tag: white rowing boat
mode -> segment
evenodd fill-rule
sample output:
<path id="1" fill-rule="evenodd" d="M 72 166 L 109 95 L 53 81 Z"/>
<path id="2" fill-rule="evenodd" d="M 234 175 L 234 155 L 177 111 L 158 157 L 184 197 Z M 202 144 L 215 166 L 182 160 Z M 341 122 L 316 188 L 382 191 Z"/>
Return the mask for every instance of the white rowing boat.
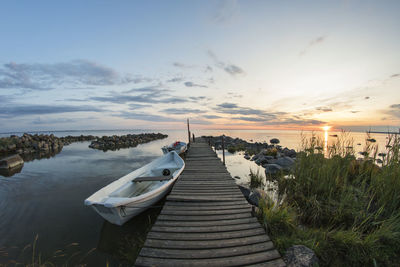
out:
<path id="1" fill-rule="evenodd" d="M 178 141 L 173 143 L 168 146 L 165 146 L 161 148 L 164 154 L 165 154 L 171 151 L 175 151 L 178 155 L 185 153 L 187 149 L 187 144 L 184 142 Z"/>
<path id="2" fill-rule="evenodd" d="M 184 162 L 178 154 L 172 151 L 144 166 L 128 174 L 106 186 L 95 193 L 85 200 L 85 205 L 90 206 L 106 220 L 114 224 L 121 225 L 136 215 L 140 213 L 163 198 L 171 189 L 174 183 L 178 178 L 185 166 Z"/>

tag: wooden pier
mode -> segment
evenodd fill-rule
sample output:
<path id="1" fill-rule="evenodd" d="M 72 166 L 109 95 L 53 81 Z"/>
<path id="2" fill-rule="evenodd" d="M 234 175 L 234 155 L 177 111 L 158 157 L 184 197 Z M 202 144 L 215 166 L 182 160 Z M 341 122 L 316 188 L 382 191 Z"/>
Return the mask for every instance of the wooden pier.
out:
<path id="1" fill-rule="evenodd" d="M 186 168 L 168 196 L 161 212 L 148 235 L 134 266 L 277 266 L 286 266 L 281 257 L 263 228 L 252 214 L 252 210 L 227 170 L 210 146 L 203 139 L 196 139 L 196 143 L 192 143 L 186 158 Z"/>

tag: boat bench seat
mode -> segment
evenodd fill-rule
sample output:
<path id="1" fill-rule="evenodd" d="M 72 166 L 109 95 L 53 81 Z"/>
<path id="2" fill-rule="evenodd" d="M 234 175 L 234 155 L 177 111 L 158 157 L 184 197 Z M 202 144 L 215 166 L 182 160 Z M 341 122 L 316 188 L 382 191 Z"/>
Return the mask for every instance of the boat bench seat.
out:
<path id="1" fill-rule="evenodd" d="M 131 182 L 137 182 L 154 181 L 163 181 L 172 179 L 172 176 L 152 176 L 148 177 L 138 177 Z"/>

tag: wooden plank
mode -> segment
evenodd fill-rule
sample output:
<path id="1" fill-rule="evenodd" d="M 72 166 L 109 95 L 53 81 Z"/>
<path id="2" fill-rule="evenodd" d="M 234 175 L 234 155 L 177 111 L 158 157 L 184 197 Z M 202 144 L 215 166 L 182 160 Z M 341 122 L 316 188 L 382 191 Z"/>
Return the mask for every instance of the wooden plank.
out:
<path id="1" fill-rule="evenodd" d="M 250 267 L 283 267 L 287 266 L 285 262 L 280 258 L 271 261 L 259 263 L 249 265 L 245 265 L 245 266 Z"/>
<path id="2" fill-rule="evenodd" d="M 200 216 L 219 215 L 232 214 L 244 213 L 251 212 L 251 208 L 250 207 L 246 207 L 244 208 L 238 209 L 218 210 L 197 210 L 191 211 L 187 210 L 167 209 L 162 209 L 161 213 L 159 214 L 170 215 L 176 215 L 189 216 L 193 215 Z"/>
<path id="3" fill-rule="evenodd" d="M 243 224 L 234 225 L 212 226 L 198 226 L 194 227 L 182 226 L 165 226 L 153 225 L 152 230 L 153 231 L 159 232 L 178 233 L 210 233 L 236 231 L 246 230 L 251 229 L 255 229 L 261 226 L 258 222 L 253 222 L 255 223 Z"/>
<path id="4" fill-rule="evenodd" d="M 159 258 L 145 257 L 139 256 L 135 264 L 138 266 L 158 266 L 173 267 L 177 266 L 184 267 L 189 267 L 193 266 L 198 267 L 203 267 L 217 266 L 221 267 L 236 266 L 242 266 L 257 263 L 270 261 L 276 259 L 280 257 L 279 253 L 275 250 L 270 250 L 261 252 L 229 257 L 224 257 L 208 259 L 196 259 L 192 260 L 182 259 L 171 259 Z"/>
<path id="5" fill-rule="evenodd" d="M 168 197 L 167 195 L 167 200 L 172 201 L 180 201 L 197 202 L 208 201 L 212 202 L 225 201 L 235 200 L 239 198 L 240 200 L 240 197 L 215 197 L 211 198 L 206 196 L 194 196 L 186 195 L 188 196 L 180 195 L 169 195 Z"/>
<path id="6" fill-rule="evenodd" d="M 187 189 L 174 188 L 172 191 L 172 192 L 177 193 L 220 193 L 231 194 L 229 193 L 236 194 L 242 194 L 240 190 L 236 188 L 227 188 L 229 189 L 223 188 L 214 188 L 196 189 L 198 190 L 191 189 L 185 188 Z"/>
<path id="7" fill-rule="evenodd" d="M 178 240 L 164 240 L 154 239 L 148 238 L 145 243 L 145 247 L 163 248 L 180 249 L 202 249 L 206 248 L 208 249 L 225 248 L 253 244 L 270 241 L 270 238 L 266 235 L 256 235 L 254 236 L 237 238 L 233 239 L 213 240 L 208 240 L 202 241 L 196 240 L 194 241 L 190 240 L 186 241 Z"/>
<path id="8" fill-rule="evenodd" d="M 191 227 L 198 226 L 217 226 L 222 225 L 220 226 L 227 225 L 234 225 L 252 223 L 257 222 L 257 219 L 254 217 L 247 217 L 247 218 L 228 220 L 207 221 L 166 221 L 158 219 L 155 223 L 154 225 L 163 226 L 193 226 Z"/>
<path id="9" fill-rule="evenodd" d="M 252 244 L 244 246 L 240 246 L 227 248 L 219 248 L 211 250 L 203 249 L 172 249 L 158 248 L 144 247 L 140 256 L 157 258 L 174 259 L 201 259 L 214 258 L 234 256 L 242 255 L 246 255 L 252 253 L 267 251 L 274 249 L 272 242 L 267 242 Z"/>
<path id="10" fill-rule="evenodd" d="M 171 215 L 167 215 L 161 214 L 156 218 L 161 220 L 180 221 L 207 221 L 226 220 L 235 219 L 248 218 L 252 217 L 250 213 L 239 213 L 237 214 L 220 215 L 200 216 L 189 216 Z"/>
<path id="11" fill-rule="evenodd" d="M 177 240 L 217 240 L 234 238 L 250 236 L 265 234 L 264 229 L 259 226 L 259 228 L 250 229 L 238 231 L 223 232 L 213 233 L 174 233 L 162 232 L 150 231 L 148 234 L 148 238 L 158 239 Z"/>
<path id="12" fill-rule="evenodd" d="M 230 210 L 247 208 L 251 208 L 250 205 L 246 204 L 235 205 L 217 206 L 178 206 L 168 205 L 169 201 L 165 206 L 164 204 L 163 210 L 172 210 L 189 211 L 193 211 L 212 210 Z"/>
<path id="13" fill-rule="evenodd" d="M 245 204 L 249 205 L 247 201 L 244 199 L 235 199 L 234 201 L 230 201 L 212 202 L 181 202 L 167 201 L 165 205 L 172 206 L 181 206 L 200 207 L 211 207 L 218 206 L 237 205 Z"/>

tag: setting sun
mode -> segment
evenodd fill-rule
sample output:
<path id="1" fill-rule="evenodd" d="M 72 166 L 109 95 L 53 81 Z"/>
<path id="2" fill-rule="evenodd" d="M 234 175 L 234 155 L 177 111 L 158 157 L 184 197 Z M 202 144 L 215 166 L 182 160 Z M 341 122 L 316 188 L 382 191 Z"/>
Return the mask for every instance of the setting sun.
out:
<path id="1" fill-rule="evenodd" d="M 325 131 L 327 131 L 332 127 L 330 126 L 324 126 L 321 128 Z"/>

